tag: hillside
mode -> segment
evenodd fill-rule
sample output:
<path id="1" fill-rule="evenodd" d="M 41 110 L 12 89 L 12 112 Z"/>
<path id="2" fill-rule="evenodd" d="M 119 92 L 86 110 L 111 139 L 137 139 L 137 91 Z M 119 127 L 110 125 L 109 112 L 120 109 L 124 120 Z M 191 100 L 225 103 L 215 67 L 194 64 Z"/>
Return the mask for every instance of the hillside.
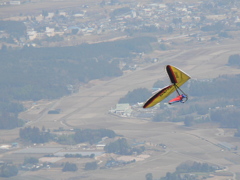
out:
<path id="1" fill-rule="evenodd" d="M 240 145 L 238 141 L 232 137 L 231 131 L 220 129 L 211 125 L 199 129 L 183 128 L 181 124 L 163 123 L 156 123 L 138 119 L 119 118 L 107 114 L 108 110 L 115 105 L 117 101 L 129 91 L 139 87 L 151 87 L 156 80 L 165 78 L 165 74 L 162 67 L 166 64 L 173 64 L 186 71 L 195 79 L 213 78 L 226 73 L 239 73 L 239 70 L 226 66 L 228 54 L 234 54 L 238 49 L 238 44 L 232 43 L 204 48 L 204 47 L 193 49 L 183 52 L 178 52 L 165 54 L 163 59 L 160 63 L 152 64 L 147 67 L 125 75 L 119 78 L 108 81 L 103 81 L 99 84 L 81 91 L 71 96 L 62 98 L 58 101 L 53 102 L 50 108 L 62 109 L 62 113 L 58 115 L 54 116 L 55 121 L 52 121 L 53 116 L 45 113 L 33 113 L 38 111 L 34 107 L 32 110 L 22 114 L 22 117 L 37 119 L 37 121 L 32 121 L 31 125 L 40 127 L 44 125 L 51 129 L 57 126 L 61 127 L 96 128 L 109 128 L 129 139 L 136 139 L 139 141 L 145 141 L 154 144 L 164 143 L 168 147 L 164 154 L 155 152 L 150 157 L 143 161 L 140 161 L 125 168 L 121 168 L 113 172 L 109 170 L 101 170 L 95 171 L 94 176 L 89 172 L 83 172 L 90 179 L 112 178 L 117 179 L 123 170 L 127 174 L 132 172 L 131 179 L 141 179 L 149 172 L 153 173 L 155 177 L 164 176 L 167 171 L 174 171 L 174 168 L 182 162 L 189 160 L 207 161 L 220 166 L 226 166 L 234 171 L 238 166 L 238 156 L 229 151 L 222 151 L 218 144 L 223 141 L 228 141 L 236 146 Z M 46 112 L 48 108 L 42 107 L 42 112 Z M 231 161 L 235 159 L 236 164 Z M 191 99 L 187 102 L 191 104 Z M 192 65 L 193 61 L 196 65 Z M 221 49 L 224 48 L 224 53 Z M 199 53 L 199 56 L 194 55 Z"/>
<path id="2" fill-rule="evenodd" d="M 237 63 L 229 67 L 228 59 L 231 55 L 239 54 L 239 39 L 240 25 L 238 21 L 240 3 L 236 1 L 204 1 L 188 0 L 181 2 L 170 0 L 147 0 L 137 1 L 114 0 L 108 1 L 96 0 L 82 1 L 78 0 L 62 1 L 33 0 L 17 6 L 7 5 L 0 6 L 0 18 L 1 22 L 0 29 L 0 55 L 1 65 L 0 78 L 0 155 L 2 163 L 0 175 L 8 176 L 8 168 L 15 172 L 18 166 L 19 174 L 8 179 L 50 180 L 61 179 L 71 180 L 76 179 L 93 180 L 120 180 L 127 179 L 142 180 L 147 179 L 146 175 L 152 175 L 155 180 L 174 172 L 179 165 L 195 162 L 214 167 L 218 171 L 205 173 L 191 172 L 199 178 L 212 179 L 240 179 L 240 144 L 239 137 L 233 137 L 237 131 L 239 110 L 238 86 L 240 70 Z M 150 91 L 155 81 L 169 82 L 164 69 L 167 64 L 173 65 L 188 73 L 192 78 L 183 89 L 190 97 L 186 103 L 167 108 L 140 110 L 145 113 L 159 114 L 158 119 L 119 116 L 110 113 L 122 97 L 139 87 Z M 21 29 L 21 33 L 16 33 L 18 28 L 12 28 L 14 23 Z M 73 171 L 66 171 L 66 165 L 73 166 Z M 189 125 L 186 120 L 197 122 Z"/>

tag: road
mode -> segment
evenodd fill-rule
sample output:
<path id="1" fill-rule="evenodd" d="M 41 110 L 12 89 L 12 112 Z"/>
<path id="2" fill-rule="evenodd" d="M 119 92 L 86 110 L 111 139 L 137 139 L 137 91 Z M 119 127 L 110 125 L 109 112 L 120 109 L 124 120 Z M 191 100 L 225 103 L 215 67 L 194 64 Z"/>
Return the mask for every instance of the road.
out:
<path id="1" fill-rule="evenodd" d="M 227 160 L 238 158 L 234 154 L 226 152 L 222 152 L 220 148 L 209 142 L 216 141 L 213 137 L 209 135 L 208 129 L 204 129 L 202 134 L 193 129 L 185 129 L 177 124 L 169 123 L 155 123 L 138 119 L 122 118 L 109 115 L 108 110 L 116 105 L 119 99 L 134 89 L 139 88 L 151 88 L 154 82 L 158 80 L 167 78 L 164 68 L 165 65 L 170 64 L 178 67 L 188 73 L 194 79 L 207 79 L 216 77 L 225 74 L 235 74 L 240 73 L 240 70 L 226 66 L 229 55 L 236 54 L 239 50 L 239 44 L 236 43 L 217 45 L 206 47 L 198 47 L 190 49 L 172 51 L 159 56 L 160 62 L 146 66 L 135 71 L 114 79 L 108 81 L 104 81 L 90 88 L 80 89 L 79 93 L 74 94 L 60 99 L 47 106 L 43 113 L 38 115 L 38 117 L 31 122 L 31 125 L 53 129 L 59 127 L 94 128 L 106 128 L 114 130 L 117 133 L 131 139 L 137 139 L 140 141 L 150 141 L 154 143 L 165 143 L 172 150 L 161 156 L 157 154 L 153 153 L 152 157 L 148 160 L 131 165 L 125 168 L 114 171 L 100 171 L 94 175 L 85 171 L 85 175 L 92 179 L 113 179 L 117 180 L 124 179 L 143 179 L 146 173 L 150 172 L 159 177 L 164 176 L 166 172 L 174 171 L 176 166 L 187 160 L 200 160 L 204 162 L 209 162 L 223 166 L 228 165 L 229 169 L 238 167 L 239 165 Z M 53 107 L 57 109 L 62 109 L 61 114 L 53 115 L 45 113 Z M 195 135 L 190 135 L 184 131 L 191 131 L 191 134 L 197 134 L 197 139 Z M 130 176 L 128 172 L 135 172 Z M 214 129 L 209 130 L 214 132 Z"/>
<path id="2" fill-rule="evenodd" d="M 234 69 L 226 66 L 229 55 L 236 53 L 239 50 L 237 45 L 232 44 L 230 45 L 220 45 L 206 48 L 200 47 L 191 50 L 175 51 L 162 58 L 159 63 L 152 64 L 144 68 L 139 69 L 132 73 L 127 74 L 121 77 L 116 78 L 109 81 L 104 81 L 100 84 L 90 88 L 82 90 L 80 89 L 79 93 L 73 95 L 68 97 L 64 97 L 58 101 L 55 102 L 47 107 L 49 109 L 58 108 L 64 110 L 59 116 L 48 115 L 46 110 L 41 115 L 41 116 L 34 120 L 37 125 L 41 121 L 50 123 L 52 121 L 56 122 L 61 122 L 69 126 L 82 126 L 84 125 L 100 127 L 105 126 L 109 123 L 111 123 L 111 118 L 107 114 L 108 110 L 116 104 L 120 98 L 127 94 L 127 92 L 140 87 L 147 88 L 151 88 L 154 82 L 160 79 L 167 79 L 164 68 L 165 64 L 171 64 L 176 66 L 188 73 L 194 79 L 214 78 L 220 75 L 234 73 L 240 73 L 239 69 Z"/>

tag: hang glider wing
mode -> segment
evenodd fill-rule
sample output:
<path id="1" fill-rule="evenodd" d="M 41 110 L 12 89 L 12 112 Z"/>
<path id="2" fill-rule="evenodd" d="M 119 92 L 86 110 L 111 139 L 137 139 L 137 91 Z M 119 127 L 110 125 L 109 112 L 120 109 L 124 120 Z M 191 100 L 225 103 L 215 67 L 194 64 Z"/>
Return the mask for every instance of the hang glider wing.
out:
<path id="1" fill-rule="evenodd" d="M 171 83 L 177 85 L 177 87 L 179 87 L 184 84 L 184 83 L 190 79 L 190 76 L 186 74 L 186 73 L 179 69 L 173 66 L 169 65 L 167 65 L 166 68 L 167 73 L 170 79 Z"/>
<path id="2" fill-rule="evenodd" d="M 147 108 L 151 107 L 155 105 L 166 98 L 168 96 L 176 90 L 174 86 L 175 85 L 171 85 L 167 86 L 160 90 L 147 100 L 143 106 L 143 108 Z"/>
<path id="3" fill-rule="evenodd" d="M 177 68 L 173 66 L 169 65 L 167 65 L 166 68 L 166 70 L 172 84 L 168 86 L 167 86 L 162 89 L 158 91 L 151 97 L 147 100 L 143 106 L 143 108 L 149 108 L 155 105 L 163 100 L 175 91 L 181 86 L 188 80 L 190 79 L 190 76 L 185 73 Z"/>

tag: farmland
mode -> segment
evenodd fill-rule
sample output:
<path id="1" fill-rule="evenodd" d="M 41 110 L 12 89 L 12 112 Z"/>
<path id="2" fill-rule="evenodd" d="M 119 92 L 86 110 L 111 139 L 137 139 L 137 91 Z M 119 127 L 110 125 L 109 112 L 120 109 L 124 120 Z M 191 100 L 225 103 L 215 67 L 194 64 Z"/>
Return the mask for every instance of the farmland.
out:
<path id="1" fill-rule="evenodd" d="M 111 129 L 129 139 L 136 139 L 141 142 L 148 142 L 152 150 L 148 152 L 150 156 L 143 161 L 140 161 L 122 168 L 118 168 L 114 170 L 97 170 L 94 174 L 90 172 L 83 172 L 87 179 L 119 179 L 125 179 L 130 176 L 133 179 L 143 179 L 146 173 L 151 172 L 156 177 L 164 176 L 166 172 L 173 171 L 181 163 L 188 160 L 206 162 L 218 165 L 222 167 L 226 167 L 229 172 L 237 173 L 240 159 L 238 153 L 236 154 L 231 151 L 222 150 L 218 145 L 221 142 L 227 141 L 235 146 L 240 146 L 238 139 L 232 137 L 233 133 L 227 129 L 222 129 L 213 124 L 209 124 L 201 127 L 186 128 L 180 123 L 170 123 L 164 122 L 160 123 L 152 122 L 140 119 L 116 117 L 108 114 L 108 110 L 116 104 L 119 98 L 125 95 L 128 91 L 141 87 L 151 87 L 154 82 L 158 79 L 165 79 L 165 73 L 163 69 L 165 64 L 173 64 L 189 73 L 194 78 L 202 79 L 207 78 L 213 78 L 223 74 L 239 73 L 239 69 L 232 69 L 226 65 L 228 56 L 237 52 L 238 48 L 238 43 L 233 43 L 221 45 L 214 45 L 206 48 L 202 47 L 194 48 L 190 50 L 170 52 L 162 55 L 162 62 L 149 65 L 115 79 L 104 81 L 98 81 L 92 82 L 92 86 L 81 89 L 78 93 L 60 99 L 48 104 L 48 106 L 39 106 L 38 112 L 34 107 L 20 116 L 32 118 L 31 125 L 40 127 L 44 126 L 51 129 L 56 127 L 95 128 L 106 128 Z M 46 113 L 50 108 L 62 109 L 62 113 L 57 115 L 50 115 Z M 168 145 L 166 151 L 154 151 L 156 145 L 161 143 Z M 77 176 L 78 173 L 74 174 L 65 174 L 66 178 L 70 176 Z M 41 176 L 50 177 L 49 173 Z"/>
<path id="2" fill-rule="evenodd" d="M 135 159 L 136 162 L 121 166 L 91 171 L 84 170 L 84 164 L 93 161 L 92 159 L 68 158 L 56 158 L 57 167 L 35 171 L 22 171 L 17 176 L 9 179 L 27 179 L 31 180 L 46 179 L 73 179 L 100 180 L 145 179 L 146 173 L 152 173 L 155 179 L 165 176 L 167 172 L 174 172 L 176 167 L 183 162 L 190 161 L 204 162 L 218 166 L 223 169 L 207 179 L 239 179 L 240 159 L 240 153 L 238 149 L 228 149 L 219 145 L 226 142 L 235 147 L 240 147 L 240 140 L 234 136 L 235 129 L 220 128 L 217 123 L 208 123 L 187 127 L 181 122 L 153 122 L 148 119 L 143 119 L 131 117 L 120 117 L 110 114 L 109 110 L 117 104 L 119 99 L 131 91 L 138 88 L 151 88 L 154 82 L 158 80 L 167 80 L 164 68 L 167 64 L 173 65 L 188 73 L 192 79 L 198 79 L 202 80 L 215 78 L 221 75 L 240 74 L 240 68 L 227 66 L 229 55 L 239 54 L 239 37 L 222 39 L 218 41 L 210 41 L 211 35 L 203 36 L 206 40 L 198 41 L 194 38 L 187 35 L 180 35 L 176 32 L 172 34 L 164 34 L 162 38 L 170 48 L 163 51 L 153 47 L 153 51 L 133 60 L 138 63 L 136 70 L 125 70 L 122 76 L 115 78 L 95 79 L 81 86 L 78 91 L 62 98 L 53 100 L 44 99 L 36 102 L 22 102 L 27 109 L 18 116 L 27 121 L 26 126 L 44 127 L 52 131 L 59 128 L 66 129 L 69 134 L 73 128 L 86 129 L 98 129 L 103 128 L 110 129 L 132 142 L 143 143 L 146 147 L 146 151 L 141 155 L 122 156 L 113 154 L 103 154 L 94 158 L 101 166 L 106 160 L 111 158 L 128 161 Z M 17 19 L 28 10 L 32 16 L 40 14 L 44 9 L 50 12 L 60 8 L 70 9 L 84 5 L 83 1 L 33 1 L 28 5 L 1 7 L 0 16 L 5 19 Z M 30 155 L 41 159 L 45 153 L 34 152 L 35 148 L 40 150 L 58 149 L 55 151 L 62 151 L 73 150 L 75 146 L 62 145 L 52 142 L 44 144 L 31 144 L 27 147 L 20 147 L 0 154 L 1 159 L 19 164 L 23 162 L 25 157 Z M 123 33 L 105 32 L 101 35 L 83 35 L 75 36 L 72 41 L 64 40 L 72 45 L 85 41 L 89 43 L 102 42 L 103 40 L 112 41 L 130 37 Z M 1 144 L 13 142 L 19 138 L 19 127 L 11 130 L 0 130 Z M 106 13 L 122 6 L 108 6 L 99 10 L 95 0 L 88 1 L 90 14 L 98 14 L 102 16 Z M 69 161 L 78 165 L 78 172 L 62 172 L 61 164 Z M 49 114 L 48 111 L 61 109 L 60 114 Z M 150 63 L 144 60 L 158 58 L 158 62 Z M 80 21 L 87 22 L 89 17 Z M 191 104 L 191 96 L 187 104 Z M 146 33 L 154 36 L 159 34 Z M 165 144 L 165 148 L 158 145 Z M 141 36 L 140 32 L 135 36 Z M 52 159 L 43 157 L 49 161 Z M 149 1 L 140 1 L 144 3 Z"/>

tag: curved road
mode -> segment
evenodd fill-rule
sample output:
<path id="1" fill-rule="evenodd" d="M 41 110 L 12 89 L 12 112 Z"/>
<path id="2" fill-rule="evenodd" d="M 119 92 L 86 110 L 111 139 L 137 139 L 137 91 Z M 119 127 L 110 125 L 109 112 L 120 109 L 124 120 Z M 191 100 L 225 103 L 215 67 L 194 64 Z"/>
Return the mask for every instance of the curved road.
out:
<path id="1" fill-rule="evenodd" d="M 149 162 L 148 161 L 141 162 L 141 166 L 136 167 L 130 166 L 130 170 L 136 171 L 136 174 L 132 174 L 130 178 L 128 174 L 114 175 L 115 172 L 109 172 L 108 177 L 113 177 L 117 180 L 116 175 L 123 179 L 138 179 L 145 176 L 146 170 L 151 164 L 161 161 L 162 164 L 150 169 L 154 173 L 162 171 L 162 176 L 167 172 L 172 171 L 181 162 L 188 160 L 201 159 L 201 160 L 223 165 L 231 163 L 225 159 L 225 156 L 229 158 L 235 158 L 235 156 L 226 152 L 221 152 L 219 147 L 217 147 L 212 144 L 195 137 L 183 132 L 178 125 L 174 125 L 170 123 L 161 123 L 161 127 L 159 124 L 136 119 L 121 118 L 109 115 L 108 110 L 116 105 L 119 99 L 134 89 L 142 87 L 147 88 L 151 88 L 154 82 L 160 79 L 167 79 L 164 68 L 165 65 L 170 64 L 178 67 L 191 75 L 193 79 L 213 78 L 225 74 L 233 74 L 240 73 L 240 70 L 226 66 L 229 56 L 233 54 L 239 53 L 239 44 L 232 43 L 224 45 L 217 45 L 206 47 L 200 47 L 184 50 L 174 51 L 159 55 L 160 63 L 151 64 L 144 68 L 139 69 L 133 72 L 117 78 L 107 81 L 103 81 L 98 85 L 79 91 L 79 93 L 64 97 L 48 106 L 45 110 L 32 124 L 36 126 L 44 126 L 47 128 L 67 127 L 88 128 L 108 128 L 113 130 L 117 133 L 129 138 L 145 141 L 150 141 L 156 143 L 166 143 L 172 150 L 163 156 L 153 156 Z M 50 115 L 46 112 L 51 108 L 58 108 L 62 109 L 62 113 L 57 115 Z M 106 174 L 101 174 L 91 175 L 92 180 L 101 177 L 106 180 Z M 188 154 L 186 157 L 181 154 Z M 171 132 L 181 132 L 182 133 L 173 133 Z"/>

